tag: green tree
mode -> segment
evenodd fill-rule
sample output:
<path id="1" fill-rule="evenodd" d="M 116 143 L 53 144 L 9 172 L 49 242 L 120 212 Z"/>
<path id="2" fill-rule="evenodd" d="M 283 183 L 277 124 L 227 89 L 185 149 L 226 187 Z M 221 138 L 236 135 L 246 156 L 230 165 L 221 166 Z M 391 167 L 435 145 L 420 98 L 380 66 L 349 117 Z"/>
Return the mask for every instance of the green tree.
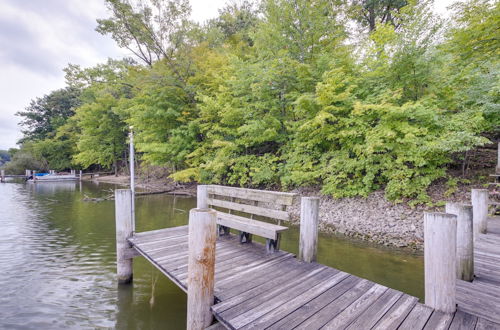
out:
<path id="1" fill-rule="evenodd" d="M 409 4 L 410 1 L 404 0 L 351 0 L 349 11 L 352 17 L 364 27 L 368 27 L 370 32 L 376 29 L 377 25 L 384 24 L 389 24 L 398 29 L 400 23 L 398 15 L 403 7 Z"/>
<path id="2" fill-rule="evenodd" d="M 30 105 L 23 111 L 16 112 L 16 115 L 22 117 L 20 125 L 24 128 L 22 132 L 24 136 L 21 142 L 29 140 L 40 140 L 54 136 L 58 127 L 64 124 L 74 113 L 75 108 L 80 105 L 80 90 L 71 87 L 66 88 L 54 91 L 42 97 L 31 101 Z"/>
<path id="3" fill-rule="evenodd" d="M 77 124 L 81 133 L 77 145 L 78 153 L 74 156 L 75 162 L 86 168 L 92 165 L 97 164 L 107 168 L 113 167 L 116 174 L 118 170 L 118 161 L 122 156 L 126 148 L 126 124 L 115 111 L 118 104 L 117 98 L 108 91 L 96 91 L 94 101 L 83 105 L 77 109 L 76 116 Z"/>
<path id="4" fill-rule="evenodd" d="M 176 53 L 187 41 L 187 32 L 190 26 L 188 19 L 191 9 L 188 0 L 169 0 L 163 1 L 155 0 L 147 3 L 143 1 L 117 0 L 106 0 L 107 7 L 113 14 L 110 18 L 97 20 L 98 24 L 96 31 L 104 35 L 110 34 L 120 47 L 128 49 L 139 59 L 150 66 L 155 62 L 165 57 L 173 67 Z"/>

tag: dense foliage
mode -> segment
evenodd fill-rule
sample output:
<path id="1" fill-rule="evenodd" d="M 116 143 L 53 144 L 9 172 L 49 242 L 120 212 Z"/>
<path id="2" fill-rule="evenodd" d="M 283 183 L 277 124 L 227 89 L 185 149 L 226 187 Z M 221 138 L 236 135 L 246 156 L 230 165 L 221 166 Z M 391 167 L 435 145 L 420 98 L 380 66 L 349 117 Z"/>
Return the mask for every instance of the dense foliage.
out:
<path id="1" fill-rule="evenodd" d="M 97 32 L 111 35 L 117 43 L 135 54 L 135 59 L 113 60 L 86 70 L 72 64 L 65 69 L 68 87 L 33 101 L 22 113 L 24 130 L 23 148 L 53 169 L 97 165 L 117 168 L 127 157 L 126 140 L 129 125 L 134 127 L 141 161 L 169 167 L 175 180 L 248 186 L 281 186 L 289 188 L 306 185 L 321 185 L 324 193 L 337 197 L 365 195 L 377 189 L 385 189 L 387 198 L 397 201 L 407 197 L 419 202 L 427 200 L 426 188 L 435 180 L 446 177 L 446 167 L 456 153 L 463 153 L 489 141 L 483 136 L 497 136 L 500 123 L 499 41 L 500 5 L 498 1 L 470 0 L 455 5 L 453 17 L 448 23 L 433 12 L 431 0 L 354 0 L 346 2 L 339 0 L 263 0 L 257 3 L 246 1 L 229 5 L 221 11 L 218 17 L 200 25 L 189 20 L 190 7 L 186 0 L 151 1 L 151 7 L 142 1 L 106 0 L 112 16 L 98 20 Z"/>

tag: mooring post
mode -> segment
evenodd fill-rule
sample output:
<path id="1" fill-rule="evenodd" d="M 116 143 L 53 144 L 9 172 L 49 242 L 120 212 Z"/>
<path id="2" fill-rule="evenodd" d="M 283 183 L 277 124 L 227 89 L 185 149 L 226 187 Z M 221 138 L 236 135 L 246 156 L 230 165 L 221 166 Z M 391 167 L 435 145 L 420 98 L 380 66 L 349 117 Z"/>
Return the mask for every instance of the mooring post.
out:
<path id="1" fill-rule="evenodd" d="M 25 171 L 25 175 L 28 179 L 31 174 L 31 171 L 27 169 Z"/>
<path id="2" fill-rule="evenodd" d="M 36 182 L 36 173 L 37 171 L 36 170 L 32 170 L 33 183 L 34 182 Z"/>
<path id="3" fill-rule="evenodd" d="M 132 215 L 132 192 L 128 189 L 117 189 L 115 192 L 115 211 L 116 233 L 117 272 L 118 282 L 120 284 L 131 283 L 133 276 L 133 262 L 128 253 L 130 245 L 127 239 L 130 238 L 135 230 L 135 226 Z"/>
<path id="4" fill-rule="evenodd" d="M 82 179 L 83 173 L 82 175 L 82 170 L 79 170 L 79 178 L 80 182 Z"/>
<path id="5" fill-rule="evenodd" d="M 187 330 L 201 330 L 211 325 L 213 317 L 210 308 L 214 303 L 214 280 L 216 237 L 216 211 L 208 208 L 197 208 L 191 210 L 189 214 L 189 229 L 188 242 L 189 246 L 188 275 L 187 283 L 188 287 L 187 318 Z"/>
<path id="6" fill-rule="evenodd" d="M 471 199 L 473 210 L 473 218 L 474 236 L 474 240 L 476 240 L 479 234 L 484 234 L 487 230 L 487 221 L 489 198 L 487 189 L 472 189 L 471 195 Z"/>
<path id="7" fill-rule="evenodd" d="M 300 227 L 299 257 L 300 261 L 311 262 L 316 261 L 318 240 L 318 230 L 319 208 L 319 203 L 320 199 L 317 197 L 302 197 L 301 200 Z"/>
<path id="8" fill-rule="evenodd" d="M 0 179 L 1 182 L 5 182 L 5 170 L 0 170 L 0 178 L 1 180 Z"/>
<path id="9" fill-rule="evenodd" d="M 445 213 L 425 213 L 424 218 L 424 257 L 425 279 L 425 304 L 437 310 L 447 313 L 451 313 L 456 311 L 456 247 L 457 225 L 457 216 Z"/>
<path id="10" fill-rule="evenodd" d="M 208 186 L 206 185 L 198 185 L 197 188 L 197 208 L 208 208 Z"/>
<path id="11" fill-rule="evenodd" d="M 446 205 L 445 212 L 449 214 L 457 215 L 457 247 L 456 251 L 457 263 L 457 278 L 462 280 L 471 282 L 474 277 L 474 255 L 473 232 L 473 221 L 472 206 L 456 203 L 448 202 Z"/>

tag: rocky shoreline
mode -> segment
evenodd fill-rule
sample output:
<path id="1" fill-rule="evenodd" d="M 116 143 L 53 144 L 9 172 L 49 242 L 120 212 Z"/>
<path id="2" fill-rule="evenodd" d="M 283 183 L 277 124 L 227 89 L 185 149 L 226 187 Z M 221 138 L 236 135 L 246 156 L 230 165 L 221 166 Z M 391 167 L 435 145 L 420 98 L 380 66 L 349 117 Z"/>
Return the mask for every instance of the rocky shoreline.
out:
<path id="1" fill-rule="evenodd" d="M 466 184 L 458 185 L 453 193 L 447 193 L 448 187 L 442 182 L 433 185 L 429 190 L 429 194 L 435 206 L 423 205 L 411 207 L 406 203 L 395 204 L 385 199 L 384 191 L 376 191 L 366 197 L 358 197 L 338 199 L 322 195 L 318 188 L 313 187 L 297 189 L 293 191 L 301 196 L 320 196 L 320 231 L 324 233 L 337 234 L 388 247 L 410 250 L 419 252 L 423 250 L 423 216 L 426 211 L 443 211 L 445 202 L 450 201 L 466 203 L 470 203 L 470 189 L 475 188 L 484 188 L 482 184 Z M 139 191 L 148 191 L 152 193 L 164 191 L 171 194 L 196 195 L 196 184 L 181 185 L 170 180 L 153 180 L 149 181 L 139 180 L 137 187 Z M 107 176 L 95 178 L 96 181 L 115 184 L 128 185 L 128 176 Z M 294 224 L 298 224 L 300 217 L 300 198 L 297 198 L 290 210 Z"/>
<path id="2" fill-rule="evenodd" d="M 383 191 L 376 191 L 366 197 L 359 197 L 336 199 L 320 194 L 319 189 L 298 189 L 294 191 L 302 196 L 320 196 L 320 232 L 339 234 L 354 238 L 389 247 L 408 249 L 415 251 L 423 251 L 423 222 L 424 212 L 444 212 L 444 204 L 449 201 L 470 204 L 470 197 L 471 189 L 485 189 L 484 183 L 472 183 L 458 185 L 453 193 L 448 192 L 449 188 L 444 182 L 439 182 L 432 185 L 428 192 L 433 205 L 419 205 L 412 207 L 405 203 L 394 204 L 386 199 Z M 294 221 L 298 223 L 300 216 L 300 203 L 298 199 L 292 207 L 292 213 L 294 217 Z M 490 195 L 493 201 L 498 201 L 499 196 Z"/>

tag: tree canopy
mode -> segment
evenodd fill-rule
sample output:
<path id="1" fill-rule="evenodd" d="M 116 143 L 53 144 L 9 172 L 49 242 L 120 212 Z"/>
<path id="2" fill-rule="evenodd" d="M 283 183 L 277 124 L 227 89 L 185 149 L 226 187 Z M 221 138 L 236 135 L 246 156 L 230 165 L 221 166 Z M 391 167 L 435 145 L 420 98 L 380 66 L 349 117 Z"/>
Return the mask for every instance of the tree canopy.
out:
<path id="1" fill-rule="evenodd" d="M 126 146 L 128 126 L 134 127 L 141 162 L 169 167 L 175 180 L 257 187 L 276 186 L 291 188 L 306 185 L 320 185 L 324 193 L 337 197 L 364 196 L 375 190 L 384 189 L 388 198 L 397 202 L 410 197 L 416 202 L 428 201 L 426 190 L 434 180 L 447 177 L 447 166 L 459 155 L 498 137 L 500 121 L 499 95 L 499 1 L 469 0 L 455 5 L 453 15 L 448 22 L 433 12 L 431 0 L 387 0 L 345 1 L 270 0 L 233 2 L 219 12 L 219 16 L 200 25 L 189 20 L 190 6 L 187 0 L 158 1 L 106 0 L 111 16 L 97 20 L 97 32 L 110 35 L 118 44 L 136 54 L 134 59 L 111 60 L 91 68 L 69 65 L 66 69 L 67 87 L 35 100 L 20 114 L 24 130 L 23 147 L 49 166 L 56 168 L 100 166 L 116 168 L 128 158 Z"/>

